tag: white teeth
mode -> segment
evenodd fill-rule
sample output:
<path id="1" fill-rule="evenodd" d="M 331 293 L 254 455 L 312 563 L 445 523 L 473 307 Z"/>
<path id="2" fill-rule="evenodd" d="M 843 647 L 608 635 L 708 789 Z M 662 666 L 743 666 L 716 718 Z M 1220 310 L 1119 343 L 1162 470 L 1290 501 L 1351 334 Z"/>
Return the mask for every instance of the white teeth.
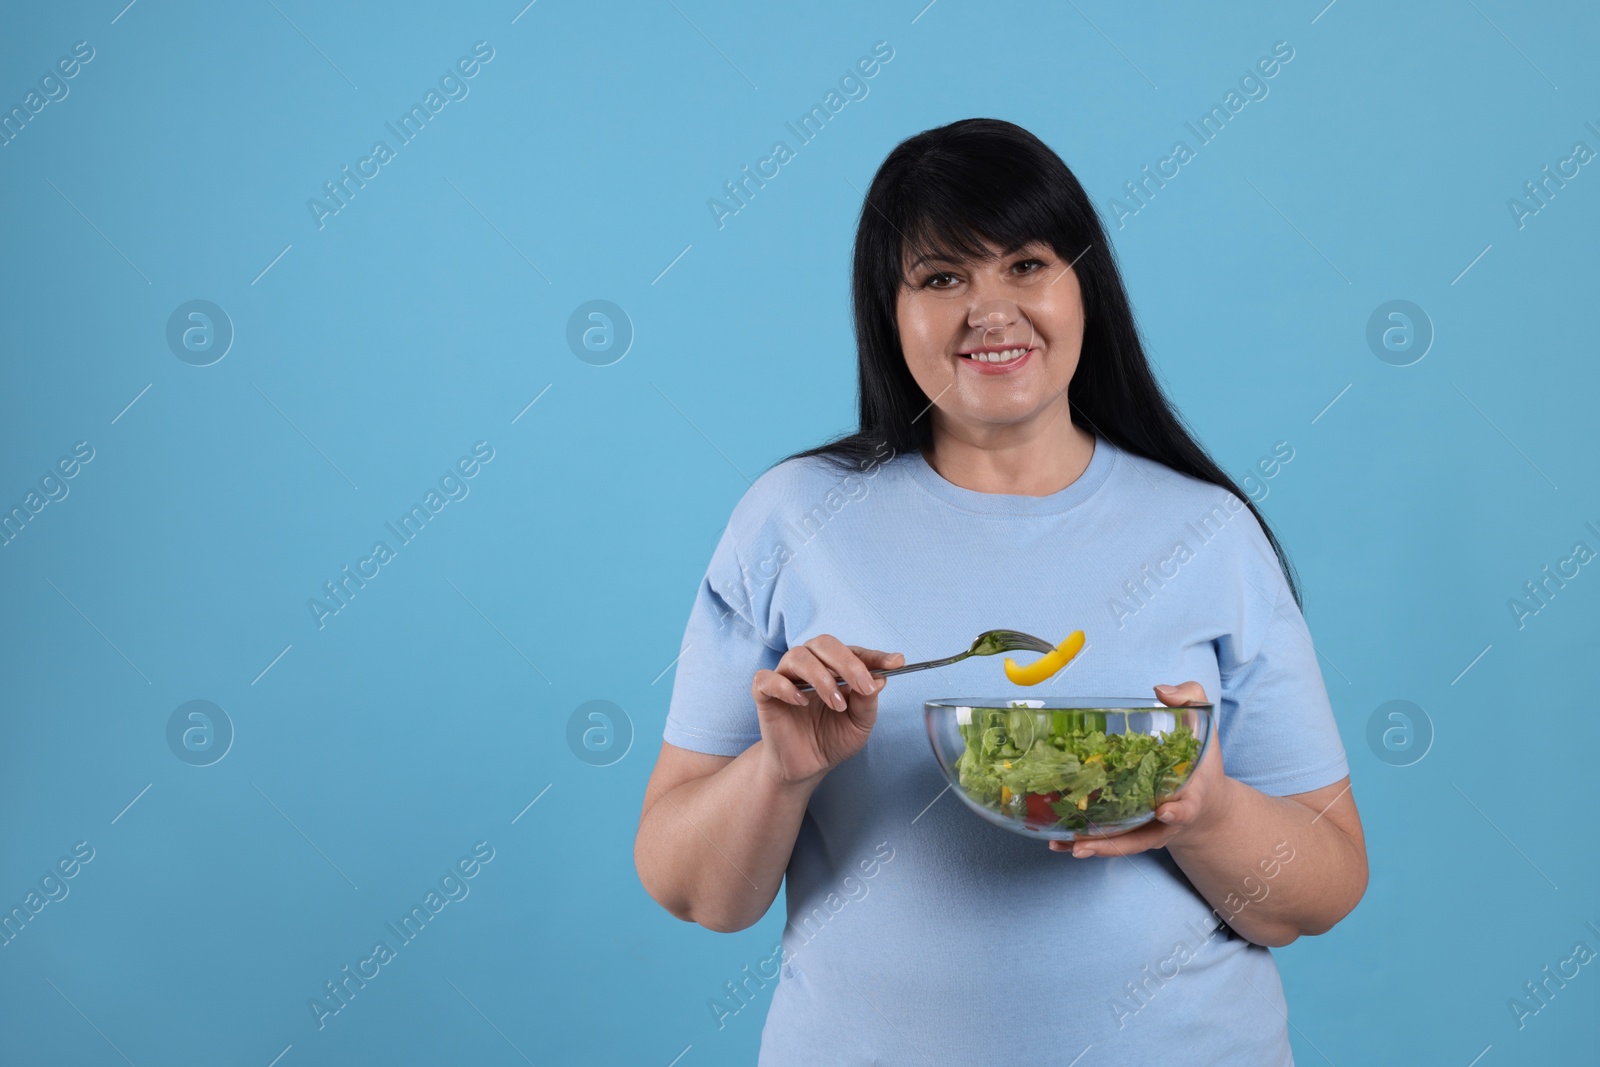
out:
<path id="1" fill-rule="evenodd" d="M 984 352 L 972 353 L 970 358 L 984 362 L 996 363 L 1009 362 L 1022 356 L 1029 350 L 1025 348 L 1016 348 L 997 352 Z"/>

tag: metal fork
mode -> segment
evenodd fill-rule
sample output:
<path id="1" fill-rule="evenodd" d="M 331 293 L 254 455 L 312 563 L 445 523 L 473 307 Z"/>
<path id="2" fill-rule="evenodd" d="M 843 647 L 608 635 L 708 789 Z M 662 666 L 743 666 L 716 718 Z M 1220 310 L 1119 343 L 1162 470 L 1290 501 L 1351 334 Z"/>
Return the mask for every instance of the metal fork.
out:
<path id="1" fill-rule="evenodd" d="M 1011 630 L 990 630 L 979 635 L 968 650 L 948 658 L 905 665 L 896 668 L 874 670 L 869 672 L 877 678 L 946 666 L 974 655 L 992 655 L 1004 652 L 1025 650 L 1046 653 L 1053 652 L 1055 645 L 1034 636 Z M 815 688 L 808 683 L 796 686 L 800 692 L 813 692 Z M 848 684 L 845 679 L 836 678 L 836 685 Z"/>

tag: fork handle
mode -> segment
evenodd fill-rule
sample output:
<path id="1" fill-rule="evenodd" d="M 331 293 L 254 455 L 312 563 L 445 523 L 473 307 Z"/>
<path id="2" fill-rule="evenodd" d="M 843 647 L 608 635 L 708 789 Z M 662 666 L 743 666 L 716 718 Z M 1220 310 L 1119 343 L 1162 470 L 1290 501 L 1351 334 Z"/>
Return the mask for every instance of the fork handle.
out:
<path id="1" fill-rule="evenodd" d="M 868 672 L 875 677 L 884 677 L 945 666 L 957 662 L 970 656 L 972 652 L 966 652 L 955 656 L 943 659 L 905 665 L 896 668 L 875 670 Z M 797 685 L 797 690 L 801 692 L 811 692 L 816 690 L 809 684 Z M 848 684 L 844 678 L 835 678 L 835 685 L 844 685 Z"/>

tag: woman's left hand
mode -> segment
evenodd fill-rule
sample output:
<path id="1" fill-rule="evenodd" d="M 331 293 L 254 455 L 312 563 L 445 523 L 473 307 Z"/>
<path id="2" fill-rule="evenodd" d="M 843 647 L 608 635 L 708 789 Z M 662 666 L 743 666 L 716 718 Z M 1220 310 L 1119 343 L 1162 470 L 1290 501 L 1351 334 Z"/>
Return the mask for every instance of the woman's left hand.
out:
<path id="1" fill-rule="evenodd" d="M 1079 836 L 1073 841 L 1049 841 L 1049 847 L 1055 851 L 1071 851 L 1075 857 L 1129 855 L 1166 846 L 1179 835 L 1194 835 L 1226 822 L 1231 781 L 1225 777 L 1221 754 L 1220 733 L 1215 724 L 1212 742 L 1190 779 L 1175 798 L 1159 805 L 1153 821 L 1124 833 L 1107 837 Z M 1156 697 L 1168 706 L 1208 703 L 1206 695 L 1199 682 L 1189 681 L 1177 686 L 1154 686 Z"/>

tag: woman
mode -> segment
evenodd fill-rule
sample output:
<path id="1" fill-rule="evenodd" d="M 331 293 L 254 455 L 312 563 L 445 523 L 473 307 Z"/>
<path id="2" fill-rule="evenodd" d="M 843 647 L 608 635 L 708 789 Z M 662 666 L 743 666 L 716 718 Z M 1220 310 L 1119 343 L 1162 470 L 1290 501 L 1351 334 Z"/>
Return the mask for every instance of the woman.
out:
<path id="1" fill-rule="evenodd" d="M 860 389 L 860 431 L 778 463 L 738 503 L 697 593 L 682 647 L 660 755 L 646 792 L 634 858 L 644 888 L 673 915 L 721 932 L 741 931 L 763 917 L 786 876 L 789 923 L 772 956 L 711 1004 L 721 1021 L 777 978 L 762 1038 L 761 1065 L 903 1063 L 1292 1064 L 1283 992 L 1269 947 L 1332 928 L 1365 893 L 1367 860 L 1346 761 L 1288 563 L 1263 518 L 1187 432 L 1151 375 L 1110 247 L 1085 191 L 1056 153 L 1015 124 L 969 119 L 919 134 L 895 148 L 876 175 L 858 223 L 853 283 Z M 1056 640 L 1082 628 L 1089 643 L 1067 671 L 1041 689 L 1098 697 L 1153 691 L 1168 706 L 1218 699 L 1217 738 L 1184 790 L 1148 824 L 1123 835 L 1048 847 L 980 820 L 952 796 L 929 750 L 920 704 L 927 698 L 1012 691 L 992 657 L 883 680 L 867 672 L 962 651 L 980 631 L 1004 626 Z"/>

